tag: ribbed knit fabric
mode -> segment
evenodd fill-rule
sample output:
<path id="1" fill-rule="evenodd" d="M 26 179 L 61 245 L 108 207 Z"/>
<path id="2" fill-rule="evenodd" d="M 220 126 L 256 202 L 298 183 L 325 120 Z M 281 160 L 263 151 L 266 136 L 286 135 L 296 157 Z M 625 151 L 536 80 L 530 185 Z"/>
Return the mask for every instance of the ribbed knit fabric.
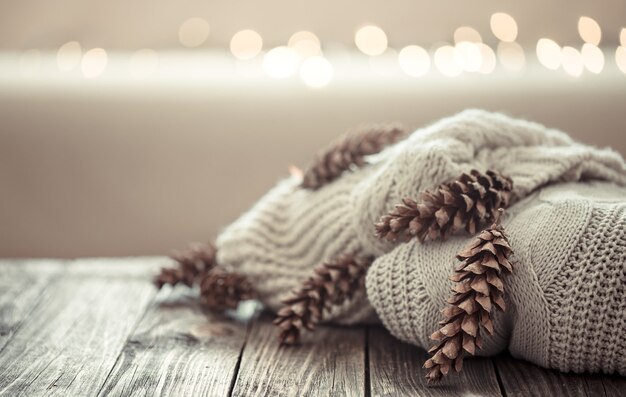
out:
<path id="1" fill-rule="evenodd" d="M 620 155 L 609 149 L 599 149 L 578 143 L 562 132 L 534 123 L 471 109 L 412 133 L 408 138 L 369 158 L 367 166 L 346 173 L 340 178 L 316 191 L 302 190 L 296 177 L 283 180 L 242 217 L 223 231 L 217 240 L 219 263 L 250 276 L 260 293 L 261 300 L 272 310 L 277 310 L 285 297 L 311 275 L 315 266 L 346 251 L 377 257 L 367 275 L 367 298 L 364 292 L 329 314 L 326 319 L 342 323 L 370 321 L 376 318 L 372 305 L 383 322 L 397 338 L 426 347 L 430 344 L 427 338 L 435 329 L 440 318 L 439 310 L 449 292 L 449 276 L 458 250 L 471 236 L 455 237 L 448 241 L 420 244 L 416 241 L 396 244 L 374 238 L 373 224 L 404 197 L 418 197 L 421 191 L 435 187 L 473 169 L 494 169 L 512 178 L 518 202 L 510 208 L 504 222 L 520 265 L 510 279 L 511 310 L 496 316 L 496 336 L 488 339 L 482 354 L 492 354 L 508 347 L 513 354 L 546 366 L 566 370 L 595 369 L 586 352 L 578 365 L 576 345 L 583 334 L 597 332 L 596 339 L 611 338 L 610 332 L 622 334 L 626 323 L 621 315 L 609 313 L 607 322 L 616 321 L 622 326 L 609 330 L 602 325 L 588 325 L 587 331 L 573 325 L 574 319 L 595 319 L 593 312 L 578 311 L 577 306 L 586 306 L 586 301 L 570 296 L 587 290 L 590 302 L 611 302 L 607 309 L 624 312 L 625 252 L 623 228 L 626 193 L 616 186 L 626 186 L 626 165 Z M 617 354 L 613 368 L 598 368 L 606 372 L 624 369 L 624 355 Z M 603 297 L 596 297 L 597 286 L 607 284 Z M 574 337 L 571 328 L 583 333 Z M 605 247 L 614 237 L 618 242 Z M 563 354 L 556 352 L 567 344 Z M 589 181 L 608 181 L 599 185 Z M 599 349 L 611 350 L 602 344 Z"/>
<path id="2" fill-rule="evenodd" d="M 249 276 L 259 292 L 261 302 L 276 311 L 288 294 L 313 274 L 313 268 L 322 261 L 335 257 L 343 252 L 364 252 L 363 248 L 355 237 L 352 217 L 346 213 L 354 186 L 369 172 L 365 172 L 349 173 L 341 178 L 342 183 L 334 183 L 316 191 L 299 189 L 300 180 L 294 177 L 283 181 L 258 202 L 255 207 L 221 233 L 217 240 L 219 263 Z M 375 320 L 375 314 L 366 300 L 364 290 L 343 307 L 337 307 L 328 317 L 340 322 L 352 323 L 369 319 Z"/>

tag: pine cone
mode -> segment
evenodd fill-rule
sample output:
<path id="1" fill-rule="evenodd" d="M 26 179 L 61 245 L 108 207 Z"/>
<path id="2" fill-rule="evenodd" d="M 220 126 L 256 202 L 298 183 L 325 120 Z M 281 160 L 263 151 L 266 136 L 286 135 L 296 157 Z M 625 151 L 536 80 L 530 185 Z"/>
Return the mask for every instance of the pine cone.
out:
<path id="1" fill-rule="evenodd" d="M 448 300 L 449 306 L 442 310 L 445 319 L 440 324 L 441 328 L 431 335 L 431 339 L 439 342 L 428 351 L 432 355 L 423 366 L 429 370 L 426 376 L 429 383 L 436 382 L 449 373 L 451 369 L 457 372 L 461 370 L 464 352 L 474 355 L 476 348 L 482 348 L 481 328 L 490 335 L 494 332 L 491 314 L 494 306 L 500 310 L 505 311 L 503 272 L 512 272 L 512 266 L 508 259 L 512 252 L 503 228 L 499 222 L 500 216 L 496 216 L 495 222 L 490 228 L 483 231 L 456 256 L 462 262 L 455 267 L 455 271 L 451 278 L 455 285 L 453 289 L 454 295 Z M 503 213 L 501 208 L 497 214 Z"/>
<path id="2" fill-rule="evenodd" d="M 184 284 L 191 287 L 195 283 L 205 274 L 216 266 L 216 248 L 211 244 L 193 243 L 186 249 L 175 253 L 170 257 L 177 262 L 178 268 L 165 268 L 161 269 L 161 273 L 155 277 L 154 281 L 155 285 L 159 288 L 166 284 L 174 285 L 180 283 Z"/>
<path id="3" fill-rule="evenodd" d="M 338 305 L 351 298 L 355 292 L 363 287 L 367 269 L 371 263 L 371 258 L 358 257 L 353 255 L 344 254 L 315 268 L 315 276 L 306 281 L 300 289 L 294 292 L 293 296 L 282 302 L 286 305 L 278 311 L 274 324 L 282 330 L 279 336 L 280 343 L 290 345 L 298 343 L 301 331 L 305 329 L 312 330 L 322 320 L 324 310 L 328 310 L 334 305 Z"/>
<path id="4" fill-rule="evenodd" d="M 464 229 L 471 234 L 475 234 L 479 227 L 495 219 L 495 215 L 498 208 L 507 207 L 511 201 L 513 184 L 511 179 L 497 172 L 489 170 L 485 174 L 473 169 L 470 174 L 464 173 L 457 180 L 440 185 L 434 192 L 426 191 L 422 193 L 420 203 L 407 197 L 388 214 L 383 216 L 375 226 L 377 237 L 393 241 L 400 237 L 408 241 L 414 235 L 422 242 L 428 239 L 433 240 L 440 238 L 445 239 L 451 234 Z"/>
<path id="5" fill-rule="evenodd" d="M 254 299 L 256 294 L 252 285 L 246 277 L 240 274 L 227 272 L 219 268 L 215 268 L 206 274 L 202 279 L 200 283 L 200 289 L 201 299 L 208 309 L 217 310 L 236 309 L 240 301 Z"/>
<path id="6" fill-rule="evenodd" d="M 154 283 L 160 290 L 165 284 L 174 285 L 182 281 L 184 277 L 183 273 L 180 268 L 162 268 L 159 275 L 154 278 Z"/>
<path id="7" fill-rule="evenodd" d="M 382 126 L 378 125 L 373 125 L 346 133 L 317 155 L 314 161 L 304 172 L 302 183 L 303 188 L 315 190 L 339 177 L 345 171 L 353 165 L 361 167 L 364 163 L 364 157 L 380 152 L 383 148 L 400 140 L 405 134 L 404 129 L 397 125 Z"/>

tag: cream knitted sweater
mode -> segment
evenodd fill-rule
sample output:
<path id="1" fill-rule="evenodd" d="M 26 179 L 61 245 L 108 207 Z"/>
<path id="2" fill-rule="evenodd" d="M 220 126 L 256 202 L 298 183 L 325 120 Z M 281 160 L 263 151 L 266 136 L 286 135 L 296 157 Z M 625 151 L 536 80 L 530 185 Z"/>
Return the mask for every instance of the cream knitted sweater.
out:
<path id="1" fill-rule="evenodd" d="M 449 276 L 455 263 L 455 255 L 472 236 L 456 236 L 445 242 L 411 242 L 397 244 L 376 240 L 372 225 L 404 197 L 418 197 L 419 192 L 436 186 L 472 169 L 495 169 L 514 180 L 514 194 L 521 200 L 510 208 L 503 222 L 514 250 L 514 273 L 508 280 L 508 311 L 496 315 L 496 336 L 487 339 L 481 354 L 490 355 L 508 348 L 512 354 L 545 366 L 567 371 L 618 372 L 626 376 L 626 259 L 626 163 L 617 153 L 576 143 L 564 133 L 525 121 L 512 119 L 503 115 L 471 110 L 443 120 L 413 133 L 406 139 L 370 158 L 367 166 L 345 174 L 337 180 L 316 191 L 300 189 L 296 176 L 282 181 L 236 222 L 223 231 L 217 241 L 219 262 L 249 276 L 259 291 L 263 302 L 274 311 L 291 291 L 310 276 L 314 266 L 343 252 L 356 252 L 377 257 L 367 274 L 366 290 L 326 317 L 341 324 L 380 320 L 397 338 L 429 348 L 428 336 L 436 329 L 450 286 Z"/>

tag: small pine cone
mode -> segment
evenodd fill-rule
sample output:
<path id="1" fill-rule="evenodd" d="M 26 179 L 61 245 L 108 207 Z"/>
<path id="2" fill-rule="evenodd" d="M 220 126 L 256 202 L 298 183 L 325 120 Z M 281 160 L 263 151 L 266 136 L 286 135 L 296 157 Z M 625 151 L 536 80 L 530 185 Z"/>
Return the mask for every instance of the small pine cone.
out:
<path id="1" fill-rule="evenodd" d="M 422 193 L 420 203 L 407 197 L 389 213 L 383 216 L 375 226 L 377 237 L 393 241 L 400 237 L 407 240 L 414 236 L 422 242 L 439 238 L 445 239 L 451 234 L 463 229 L 474 235 L 480 227 L 495 219 L 498 208 L 505 208 L 511 203 L 513 183 L 511 179 L 497 172 L 489 170 L 485 174 L 473 169 L 469 174 L 464 173 L 456 180 L 442 184 L 434 191 L 426 191 Z"/>
<path id="2" fill-rule="evenodd" d="M 364 157 L 379 152 L 387 146 L 398 141 L 406 134 L 403 128 L 395 124 L 387 126 L 374 125 L 346 133 L 317 155 L 314 161 L 306 170 L 303 175 L 302 184 L 303 188 L 315 190 L 339 177 L 343 172 L 348 170 L 352 165 L 361 166 L 365 163 Z"/>
<path id="3" fill-rule="evenodd" d="M 183 275 L 182 271 L 178 268 L 162 268 L 160 274 L 154 278 L 154 283 L 160 290 L 165 284 L 174 285 L 183 281 Z"/>
<path id="4" fill-rule="evenodd" d="M 216 266 L 216 248 L 211 244 L 193 243 L 186 249 L 175 253 L 170 257 L 177 262 L 178 268 L 165 268 L 161 269 L 161 273 L 155 277 L 154 281 L 155 285 L 159 288 L 166 284 L 174 285 L 180 283 L 184 284 L 191 287 L 195 283 L 205 274 Z"/>
<path id="5" fill-rule="evenodd" d="M 283 301 L 285 306 L 278 311 L 274 324 L 279 327 L 281 331 L 279 338 L 281 344 L 292 345 L 298 343 L 300 335 L 303 329 L 313 330 L 323 317 L 324 310 L 328 310 L 334 305 L 339 305 L 351 298 L 356 291 L 363 288 L 367 269 L 371 263 L 371 258 L 365 258 L 347 254 L 343 254 L 333 260 L 320 264 L 315 270 L 315 275 L 305 282 L 301 288 L 293 293 L 293 296 Z"/>
<path id="6" fill-rule="evenodd" d="M 503 228 L 498 221 L 503 209 L 500 209 L 492 226 L 482 232 L 456 256 L 462 262 L 457 265 L 451 279 L 455 284 L 452 297 L 447 300 L 449 305 L 442 310 L 444 320 L 440 322 L 441 328 L 430 336 L 438 343 L 429 350 L 431 356 L 423 366 L 429 370 L 426 376 L 429 383 L 437 382 L 452 370 L 459 372 L 462 366 L 464 351 L 474 356 L 476 348 L 482 348 L 481 330 L 484 329 L 489 335 L 493 334 L 492 310 L 494 306 L 501 311 L 506 310 L 504 295 L 504 286 L 503 273 L 512 273 L 512 266 L 508 259 L 512 251 Z"/>
<path id="7" fill-rule="evenodd" d="M 240 274 L 227 272 L 219 268 L 215 268 L 204 276 L 200 282 L 200 293 L 201 299 L 207 308 L 214 310 L 236 309 L 240 301 L 252 299 L 256 298 L 256 293 L 250 281 L 244 276 Z"/>

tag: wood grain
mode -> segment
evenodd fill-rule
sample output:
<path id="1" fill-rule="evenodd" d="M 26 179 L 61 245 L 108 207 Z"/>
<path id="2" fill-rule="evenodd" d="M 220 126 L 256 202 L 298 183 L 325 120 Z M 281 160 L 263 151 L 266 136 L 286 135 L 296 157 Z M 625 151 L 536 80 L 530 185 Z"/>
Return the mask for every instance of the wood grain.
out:
<path id="1" fill-rule="evenodd" d="M 369 365 L 371 396 L 465 396 L 471 395 L 490 396 L 502 396 L 491 359 L 485 358 L 469 358 L 464 361 L 463 370 L 458 374 L 453 374 L 443 379 L 439 384 L 428 386 L 424 377 L 425 373 L 422 366 L 428 356 L 426 351 L 411 345 L 400 342 L 391 336 L 387 331 L 380 327 L 371 327 L 368 332 Z"/>
<path id="2" fill-rule="evenodd" d="M 0 353 L 22 323 L 42 297 L 43 292 L 54 278 L 61 272 L 63 268 L 60 261 L 48 260 L 2 260 L 0 264 Z"/>
<path id="3" fill-rule="evenodd" d="M 252 327 L 249 339 L 244 350 L 240 369 L 232 395 L 241 396 L 363 396 L 365 392 L 365 333 L 364 328 L 319 327 L 312 333 L 305 334 L 299 346 L 280 346 L 277 337 L 277 329 L 271 323 L 267 316 L 262 316 Z"/>
<path id="4" fill-rule="evenodd" d="M 137 257 L 115 258 L 84 258 L 69 262 L 67 266 L 73 278 L 85 277 L 89 277 L 101 279 L 107 279 L 111 278 L 118 279 L 133 279 L 150 282 L 155 275 L 158 274 L 161 268 L 174 266 L 175 262 L 169 258 L 160 256 L 161 257 Z"/>
<path id="5" fill-rule="evenodd" d="M 125 260 L 111 261 L 113 270 L 95 269 L 87 274 L 81 274 L 87 262 L 76 261 L 67 267 L 67 271 L 47 288 L 39 303 L 6 345 L 0 356 L 0 396 L 32 395 L 95 395 L 105 381 L 129 335 L 155 294 L 149 278 L 130 278 L 124 272 Z"/>
<path id="6" fill-rule="evenodd" d="M 622 377 L 615 375 L 611 376 L 607 376 L 595 375 L 593 378 L 601 381 L 603 388 L 606 397 L 622 397 L 626 395 L 626 377 Z"/>
<path id="7" fill-rule="evenodd" d="M 584 376 L 579 376 L 571 374 L 567 374 L 552 370 L 547 370 L 525 361 L 513 359 L 510 355 L 504 354 L 495 358 L 496 368 L 507 397 L 525 396 L 536 396 L 540 397 L 549 396 L 587 396 L 588 385 Z"/>
<path id="8" fill-rule="evenodd" d="M 155 301 L 131 336 L 100 394 L 104 396 L 221 396 L 229 394 L 245 339 L 249 317 L 240 305 L 239 317 L 211 314 L 204 311 L 183 286 L 174 288 L 166 286 L 159 293 Z"/>

